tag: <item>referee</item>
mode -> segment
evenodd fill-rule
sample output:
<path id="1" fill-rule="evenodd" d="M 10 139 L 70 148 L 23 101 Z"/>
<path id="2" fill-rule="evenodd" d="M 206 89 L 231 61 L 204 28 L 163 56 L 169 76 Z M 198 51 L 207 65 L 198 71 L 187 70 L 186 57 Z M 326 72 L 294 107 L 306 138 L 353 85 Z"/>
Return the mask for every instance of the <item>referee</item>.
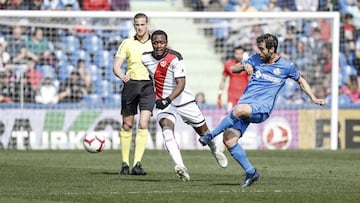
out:
<path id="1" fill-rule="evenodd" d="M 121 111 L 123 123 L 120 133 L 120 142 L 122 157 L 122 167 L 118 175 L 146 175 L 146 172 L 143 170 L 141 162 L 145 149 L 149 132 L 148 131 L 149 122 L 151 117 L 155 99 L 153 83 L 150 79 L 148 71 L 143 65 L 141 61 L 141 55 L 145 52 L 153 50 L 148 29 L 148 17 L 143 13 L 137 13 L 133 19 L 133 23 L 136 34 L 122 41 L 116 53 L 113 68 L 114 74 L 123 81 L 124 85 L 121 102 L 122 107 Z M 135 115 L 138 113 L 138 107 L 140 111 L 139 124 L 135 142 L 135 148 L 134 159 L 131 172 L 129 170 L 129 158 L 134 120 Z M 125 61 L 127 61 L 128 66 L 125 74 L 120 70 Z"/>

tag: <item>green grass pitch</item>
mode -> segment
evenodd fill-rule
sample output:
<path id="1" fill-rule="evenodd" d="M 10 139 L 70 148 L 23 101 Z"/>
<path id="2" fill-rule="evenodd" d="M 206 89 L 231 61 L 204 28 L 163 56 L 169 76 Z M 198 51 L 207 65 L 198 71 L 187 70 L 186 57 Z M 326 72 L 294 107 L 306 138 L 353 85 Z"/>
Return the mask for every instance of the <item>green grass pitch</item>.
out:
<path id="1" fill-rule="evenodd" d="M 92 154 L 85 151 L 26 151 L 0 150 L 0 202 L 91 202 L 150 203 L 154 202 L 159 203 L 165 202 L 174 203 L 180 202 L 185 203 L 197 202 L 202 203 L 217 202 L 307 202 L 360 202 L 360 150 L 341 150 L 337 151 L 319 150 L 291 150 L 287 151 L 253 150 L 246 151 L 250 160 L 257 168 L 262 175 L 260 181 L 250 187 L 242 188 L 238 185 L 244 180 L 243 171 L 227 152 L 225 152 L 229 159 L 229 166 L 226 170 L 218 167 L 215 160 L 207 150 L 182 150 L 184 161 L 190 171 L 191 182 L 183 182 L 175 176 L 173 164 L 166 150 L 146 150 L 143 161 L 143 167 L 147 172 L 148 176 L 118 176 L 121 158 L 120 151 L 107 150 L 97 154 Z"/>

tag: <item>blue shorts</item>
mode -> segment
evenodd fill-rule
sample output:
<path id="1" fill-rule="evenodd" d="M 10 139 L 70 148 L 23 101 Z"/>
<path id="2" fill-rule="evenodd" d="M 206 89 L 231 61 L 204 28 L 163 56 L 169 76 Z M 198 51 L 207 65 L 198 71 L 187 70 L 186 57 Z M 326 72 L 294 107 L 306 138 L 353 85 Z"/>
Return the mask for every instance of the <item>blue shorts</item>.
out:
<path id="1" fill-rule="evenodd" d="M 240 130 L 241 134 L 243 134 L 251 122 L 252 123 L 260 123 L 264 121 L 269 117 L 270 113 L 267 109 L 262 106 L 258 104 L 249 104 L 252 110 L 252 112 L 249 118 L 245 119 L 241 119 L 237 122 L 230 128 L 233 128 L 239 130 Z"/>

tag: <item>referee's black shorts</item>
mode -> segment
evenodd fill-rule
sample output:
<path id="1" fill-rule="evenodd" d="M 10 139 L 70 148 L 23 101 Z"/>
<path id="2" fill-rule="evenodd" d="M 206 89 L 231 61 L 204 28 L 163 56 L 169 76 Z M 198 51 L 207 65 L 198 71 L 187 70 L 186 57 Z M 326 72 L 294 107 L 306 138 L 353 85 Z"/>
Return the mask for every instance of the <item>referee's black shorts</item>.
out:
<path id="1" fill-rule="evenodd" d="M 148 110 L 152 112 L 154 107 L 155 96 L 154 92 L 154 88 L 152 80 L 131 80 L 126 83 L 124 83 L 124 86 L 122 92 L 122 105 L 121 114 L 125 116 L 130 115 L 134 115 L 138 113 L 138 105 L 140 110 Z"/>

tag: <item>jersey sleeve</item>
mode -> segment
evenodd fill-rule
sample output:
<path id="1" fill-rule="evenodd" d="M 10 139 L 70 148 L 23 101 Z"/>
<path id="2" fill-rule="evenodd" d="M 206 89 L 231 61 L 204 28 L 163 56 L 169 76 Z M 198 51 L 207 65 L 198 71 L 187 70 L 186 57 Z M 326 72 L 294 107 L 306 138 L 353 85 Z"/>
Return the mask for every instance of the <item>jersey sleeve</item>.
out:
<path id="1" fill-rule="evenodd" d="M 184 63 L 183 60 L 175 59 L 177 60 L 173 60 L 173 64 L 172 65 L 174 73 L 174 78 L 176 78 L 185 77 L 186 75 L 186 68 Z"/>
<path id="2" fill-rule="evenodd" d="M 289 66 L 289 70 L 288 77 L 296 81 L 299 80 L 300 76 L 300 71 L 296 68 L 295 64 L 291 62 Z"/>
<path id="3" fill-rule="evenodd" d="M 127 58 L 127 53 L 126 55 L 127 49 L 127 44 L 129 44 L 125 42 L 127 42 L 127 39 L 125 39 L 125 41 L 124 39 L 118 48 L 117 53 L 116 51 L 115 57 L 119 57 L 125 59 Z"/>
<path id="4" fill-rule="evenodd" d="M 259 55 L 255 53 L 256 54 L 252 54 L 251 57 L 250 55 L 248 59 L 242 61 L 241 63 L 245 65 L 246 64 L 248 64 L 252 66 L 253 67 L 257 66 L 256 65 L 256 61 L 260 60 L 259 59 Z"/>
<path id="5" fill-rule="evenodd" d="M 225 63 L 223 69 L 223 76 L 225 76 L 225 77 L 230 75 L 231 74 L 230 70 L 231 72 L 231 66 L 230 68 L 231 64 L 231 63 L 232 62 L 228 61 L 226 62 Z"/>

